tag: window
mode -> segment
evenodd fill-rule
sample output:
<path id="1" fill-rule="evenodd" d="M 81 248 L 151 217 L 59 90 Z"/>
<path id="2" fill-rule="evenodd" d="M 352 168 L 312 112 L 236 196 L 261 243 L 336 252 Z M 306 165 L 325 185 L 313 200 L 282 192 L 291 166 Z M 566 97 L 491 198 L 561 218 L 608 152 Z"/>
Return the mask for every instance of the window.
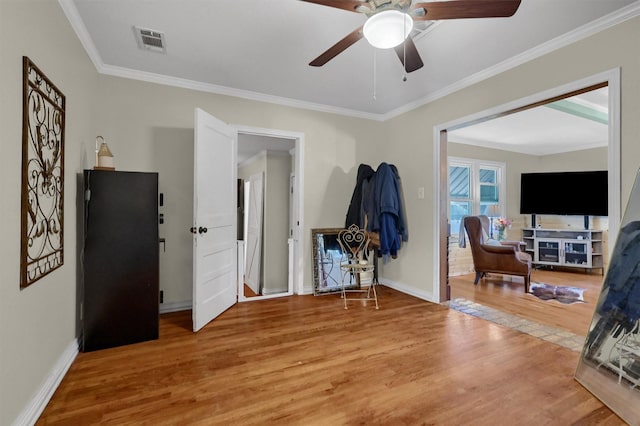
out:
<path id="1" fill-rule="evenodd" d="M 506 210 L 504 202 L 505 198 L 505 187 L 503 179 L 506 169 L 505 163 L 461 158 L 449 157 L 449 217 L 452 235 L 457 235 L 463 217 L 469 215 L 485 215 L 491 217 L 501 217 Z"/>

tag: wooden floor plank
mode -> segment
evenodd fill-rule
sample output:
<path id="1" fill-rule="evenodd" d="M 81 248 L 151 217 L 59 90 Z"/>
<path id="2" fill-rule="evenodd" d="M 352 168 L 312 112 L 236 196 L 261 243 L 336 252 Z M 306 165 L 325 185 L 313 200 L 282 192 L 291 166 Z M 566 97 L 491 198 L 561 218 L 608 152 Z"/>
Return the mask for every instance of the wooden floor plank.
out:
<path id="1" fill-rule="evenodd" d="M 594 273 L 586 274 L 581 272 L 540 270 L 532 270 L 532 281 L 562 286 L 579 287 L 585 289 L 584 295 L 585 303 L 563 304 L 554 300 L 543 301 L 532 295 L 524 293 L 524 283 L 521 277 L 496 274 L 490 274 L 476 285 L 472 284 L 476 274 L 471 274 L 454 277 L 450 277 L 451 293 L 451 299 L 462 298 L 540 323 L 566 330 L 581 336 L 586 336 L 600 292 L 603 281 L 603 276 Z"/>
<path id="2" fill-rule="evenodd" d="M 39 425 L 141 424 L 170 425 L 179 424 L 304 425 L 379 424 L 398 425 L 437 424 L 447 425 L 476 424 L 563 425 L 596 421 L 611 424 L 624 423 L 572 378 L 579 354 L 526 334 L 382 287 L 380 310 L 354 302 L 345 312 L 339 296 L 296 296 L 235 305 L 197 333 L 192 333 L 190 311 L 161 315 L 159 340 L 79 355 L 38 421 Z"/>

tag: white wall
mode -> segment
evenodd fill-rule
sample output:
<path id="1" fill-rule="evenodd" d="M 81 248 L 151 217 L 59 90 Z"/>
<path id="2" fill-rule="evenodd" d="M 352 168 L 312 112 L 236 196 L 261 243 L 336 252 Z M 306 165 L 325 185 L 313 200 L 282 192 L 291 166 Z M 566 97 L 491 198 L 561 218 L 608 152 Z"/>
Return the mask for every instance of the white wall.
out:
<path id="1" fill-rule="evenodd" d="M 93 124 L 94 106 L 101 101 L 96 97 L 97 74 L 64 15 L 56 2 L 41 0 L 1 0 L 0 5 L 0 127 L 1 150 L 0 161 L 0 276 L 0 425 L 9 425 L 16 419 L 43 386 L 54 384 L 56 378 L 49 375 L 76 354 L 76 207 L 76 174 L 93 162 L 93 151 L 85 152 L 84 146 L 93 146 L 97 133 Z M 66 97 L 64 216 L 64 265 L 23 290 L 19 289 L 20 241 L 20 212 L 22 129 L 22 55 L 28 56 L 54 83 Z"/>

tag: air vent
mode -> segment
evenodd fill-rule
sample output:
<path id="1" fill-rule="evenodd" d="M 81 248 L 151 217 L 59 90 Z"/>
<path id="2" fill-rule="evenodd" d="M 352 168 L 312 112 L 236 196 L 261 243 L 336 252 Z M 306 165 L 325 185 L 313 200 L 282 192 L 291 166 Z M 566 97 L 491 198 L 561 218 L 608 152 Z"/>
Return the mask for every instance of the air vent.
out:
<path id="1" fill-rule="evenodd" d="M 166 47 L 165 42 L 164 33 L 158 31 L 140 27 L 134 26 L 134 30 L 138 44 L 140 49 L 149 50 L 162 53 L 166 53 Z"/>

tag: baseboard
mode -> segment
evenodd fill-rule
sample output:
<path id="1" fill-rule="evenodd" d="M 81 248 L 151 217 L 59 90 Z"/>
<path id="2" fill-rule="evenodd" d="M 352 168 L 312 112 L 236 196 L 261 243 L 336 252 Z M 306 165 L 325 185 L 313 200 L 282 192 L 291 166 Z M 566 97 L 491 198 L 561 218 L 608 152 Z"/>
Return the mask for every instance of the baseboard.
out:
<path id="1" fill-rule="evenodd" d="M 383 277 L 379 277 L 379 281 L 381 284 L 401 292 L 418 298 L 424 300 L 435 303 L 440 303 L 435 298 L 433 294 L 427 292 L 404 283 L 398 282 Z"/>
<path id="2" fill-rule="evenodd" d="M 269 295 L 287 293 L 288 291 L 288 289 L 263 289 L 263 295 Z"/>
<path id="3" fill-rule="evenodd" d="M 34 425 L 40 416 L 72 364 L 79 352 L 78 343 L 77 338 L 72 341 L 61 355 L 46 379 L 42 384 L 30 403 L 26 405 L 20 414 L 13 423 L 14 426 Z"/>
<path id="4" fill-rule="evenodd" d="M 160 304 L 159 314 L 188 310 L 192 309 L 192 300 L 187 301 L 163 303 Z"/>

